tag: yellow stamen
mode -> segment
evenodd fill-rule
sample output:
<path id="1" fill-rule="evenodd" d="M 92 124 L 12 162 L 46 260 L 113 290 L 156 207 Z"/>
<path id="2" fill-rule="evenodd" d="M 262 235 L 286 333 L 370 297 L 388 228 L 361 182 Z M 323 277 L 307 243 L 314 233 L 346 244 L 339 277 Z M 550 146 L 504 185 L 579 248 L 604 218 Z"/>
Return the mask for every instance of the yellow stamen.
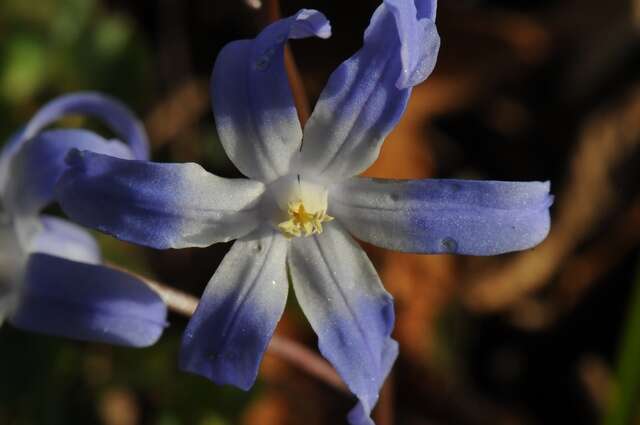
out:
<path id="1" fill-rule="evenodd" d="M 288 215 L 289 219 L 279 224 L 278 227 L 288 238 L 303 236 L 309 236 L 315 234 L 321 234 L 323 230 L 322 224 L 333 220 L 333 217 L 329 216 L 324 210 L 312 213 L 307 212 L 302 202 L 298 200 L 289 202 L 288 207 Z"/>

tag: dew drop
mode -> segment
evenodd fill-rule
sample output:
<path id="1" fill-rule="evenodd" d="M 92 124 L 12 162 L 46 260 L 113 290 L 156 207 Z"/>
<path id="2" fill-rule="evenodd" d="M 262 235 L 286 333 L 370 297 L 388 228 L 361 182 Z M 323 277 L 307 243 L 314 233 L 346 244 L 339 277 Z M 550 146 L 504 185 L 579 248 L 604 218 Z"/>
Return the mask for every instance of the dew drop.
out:
<path id="1" fill-rule="evenodd" d="M 256 252 L 260 252 L 262 250 L 262 246 L 259 242 L 254 245 L 253 250 Z"/>
<path id="2" fill-rule="evenodd" d="M 443 250 L 443 252 L 452 253 L 453 253 L 457 252 L 458 248 L 458 244 L 456 240 L 452 238 L 448 237 L 447 237 L 443 239 L 442 239 L 440 243 Z"/>
<path id="3" fill-rule="evenodd" d="M 389 196 L 391 200 L 391 201 L 396 202 L 400 199 L 400 195 L 396 192 L 392 192 Z"/>

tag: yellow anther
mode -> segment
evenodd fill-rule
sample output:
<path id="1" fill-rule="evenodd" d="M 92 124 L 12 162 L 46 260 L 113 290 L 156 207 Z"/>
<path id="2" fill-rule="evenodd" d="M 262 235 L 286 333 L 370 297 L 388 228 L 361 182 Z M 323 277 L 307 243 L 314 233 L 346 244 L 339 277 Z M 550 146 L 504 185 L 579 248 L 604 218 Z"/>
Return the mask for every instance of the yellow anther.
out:
<path id="1" fill-rule="evenodd" d="M 333 217 L 327 215 L 325 210 L 312 213 L 306 211 L 303 203 L 299 200 L 289 202 L 288 207 L 288 215 L 289 219 L 279 224 L 278 227 L 288 238 L 303 236 L 309 236 L 315 234 L 321 234 L 323 230 L 322 224 L 333 220 Z"/>

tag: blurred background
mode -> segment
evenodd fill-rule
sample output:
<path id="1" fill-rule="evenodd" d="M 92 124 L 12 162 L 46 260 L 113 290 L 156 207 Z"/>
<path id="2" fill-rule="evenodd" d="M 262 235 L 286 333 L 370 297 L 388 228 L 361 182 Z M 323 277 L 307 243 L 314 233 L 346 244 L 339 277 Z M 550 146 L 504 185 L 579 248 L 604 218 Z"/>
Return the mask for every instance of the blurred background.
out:
<path id="1" fill-rule="evenodd" d="M 396 303 L 397 321 L 395 335 L 401 346 L 401 355 L 384 390 L 384 407 L 376 413 L 380 424 L 640 424 L 640 278 L 638 260 L 640 234 L 640 0 L 446 0 L 439 5 L 438 24 L 443 43 L 435 74 L 415 89 L 408 110 L 367 175 L 396 178 L 454 177 L 505 180 L 551 180 L 556 202 L 552 209 L 552 230 L 544 244 L 526 252 L 486 258 L 407 255 L 366 247 Z M 239 176 L 220 146 L 209 104 L 208 79 L 219 49 L 230 40 L 253 37 L 270 20 L 267 11 L 251 9 L 243 1 L 179 0 L 1 0 L 0 7 L 0 139 L 5 140 L 43 104 L 57 95 L 76 90 L 100 90 L 123 100 L 144 119 L 157 161 L 195 161 L 221 176 Z M 177 370 L 177 354 L 186 319 L 172 314 L 168 331 L 157 346 L 140 350 L 81 343 L 20 332 L 7 325 L 0 329 L 0 425 L 215 425 L 238 424 L 291 425 L 342 424 L 353 400 L 267 353 L 256 385 L 249 393 L 219 386 Z M 360 47 L 363 32 L 378 1 L 281 0 L 281 14 L 288 15 L 303 7 L 321 9 L 333 23 L 332 39 L 293 42 L 292 48 L 310 101 L 315 101 L 332 70 Z M 98 236 L 109 260 L 198 296 L 230 245 L 175 251 L 154 251 Z M 315 349 L 315 338 L 292 297 L 277 331 Z M 72 118 L 67 124 L 86 124 Z"/>

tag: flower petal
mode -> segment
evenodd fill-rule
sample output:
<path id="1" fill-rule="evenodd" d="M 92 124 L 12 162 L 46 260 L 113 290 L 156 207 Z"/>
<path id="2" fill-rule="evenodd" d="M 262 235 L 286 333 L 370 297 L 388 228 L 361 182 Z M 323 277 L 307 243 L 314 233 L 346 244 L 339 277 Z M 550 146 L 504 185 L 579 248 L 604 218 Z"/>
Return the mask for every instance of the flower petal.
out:
<path id="1" fill-rule="evenodd" d="M 2 147 L 0 154 L 0 197 L 4 196 L 10 172 L 10 167 L 11 161 L 21 144 L 21 140 L 22 132 L 20 131 L 13 134 Z"/>
<path id="2" fill-rule="evenodd" d="M 10 316 L 10 321 L 14 326 L 25 330 L 84 340 L 139 347 L 147 346 L 156 342 L 166 325 L 166 307 L 158 295 L 143 283 L 128 274 L 104 267 L 76 262 L 44 254 L 32 254 L 27 262 L 20 301 L 16 311 Z"/>
<path id="3" fill-rule="evenodd" d="M 119 138 L 127 143 L 133 152 L 136 159 L 147 159 L 149 155 L 149 147 L 145 130 L 142 124 L 128 107 L 115 99 L 95 92 L 79 92 L 61 96 L 49 102 L 36 113 L 23 130 L 21 138 L 21 143 L 34 137 L 46 127 L 62 117 L 75 114 L 81 114 L 96 117 L 103 121 L 117 134 Z"/>
<path id="4" fill-rule="evenodd" d="M 321 95 L 311 116 L 305 127 L 299 174 L 328 181 L 337 181 L 363 172 L 377 158 L 382 142 L 399 120 L 405 109 L 412 87 L 427 78 L 434 68 L 440 42 L 433 18 L 435 14 L 435 1 L 417 1 L 418 9 L 413 1 L 399 0 L 385 0 L 374 14 L 364 37 L 364 47 L 334 71 Z"/>
<path id="5" fill-rule="evenodd" d="M 216 59 L 211 82 L 211 94 L 219 137 L 228 155 L 241 172 L 248 177 L 263 181 L 271 181 L 288 172 L 291 159 L 298 150 L 302 139 L 302 133 L 284 64 L 284 46 L 288 38 L 304 38 L 314 36 L 325 38 L 330 36 L 330 26 L 324 15 L 314 10 L 303 9 L 295 15 L 278 21 L 265 28 L 255 39 L 235 41 L 224 47 Z"/>
<path id="6" fill-rule="evenodd" d="M 355 178 L 341 184 L 333 186 L 330 192 L 330 214 L 336 217 L 357 238 L 385 248 L 407 252 L 430 253 L 449 253 L 479 255 L 492 255 L 531 248 L 541 242 L 547 235 L 550 225 L 549 207 L 552 203 L 548 182 L 512 182 L 457 180 L 383 180 L 364 178 Z"/>
<path id="7" fill-rule="evenodd" d="M 14 157 L 11 163 L 7 186 L 4 196 L 4 206 L 15 215 L 28 215 L 36 213 L 53 200 L 55 183 L 67 167 L 65 157 L 71 148 L 86 149 L 96 152 L 122 158 L 132 158 L 133 154 L 128 146 L 116 140 L 107 141 L 91 131 L 72 129 L 46 131 L 27 141 Z"/>
<path id="8" fill-rule="evenodd" d="M 24 254 L 19 248 L 17 237 L 12 224 L 0 221 L 0 327 L 10 311 L 12 311 L 16 304 L 16 277 L 19 273 L 24 261 Z"/>
<path id="9" fill-rule="evenodd" d="M 163 164 L 144 161 L 119 159 L 86 151 L 72 151 L 67 158 L 70 167 L 59 180 L 57 187 L 57 198 L 66 213 L 75 221 L 113 235 L 120 239 L 160 249 L 203 246 L 244 236 L 253 230 L 259 223 L 258 201 L 265 188 L 261 183 L 242 179 L 224 179 L 209 173 L 197 164 Z"/>
<path id="10" fill-rule="evenodd" d="M 91 264 L 99 264 L 102 258 L 99 246 L 96 241 L 87 230 L 69 221 L 52 216 L 42 215 L 38 217 L 39 229 L 27 246 L 26 252 L 31 253 L 42 253 L 79 262 Z"/>
<path id="11" fill-rule="evenodd" d="M 417 10 L 417 15 L 418 19 L 426 18 L 435 21 L 436 19 L 437 4 L 437 0 L 414 0 L 414 3 Z"/>
<path id="12" fill-rule="evenodd" d="M 13 223 L 0 220 L 0 287 L 5 286 L 11 286 L 10 280 L 17 274 L 22 261 L 23 253 L 21 249 L 19 249 L 19 243 Z"/>
<path id="13" fill-rule="evenodd" d="M 334 366 L 352 391 L 360 400 L 349 416 L 351 424 L 373 424 L 369 415 L 378 398 L 379 391 L 397 355 L 397 344 L 390 336 L 394 322 L 393 300 L 391 296 L 385 291 L 373 266 L 363 251 L 338 223 L 329 223 L 322 234 L 311 237 L 292 239 L 288 261 L 294 289 L 300 305 L 318 337 L 320 351 Z"/>
<path id="14" fill-rule="evenodd" d="M 285 307 L 288 285 L 285 264 L 287 241 L 282 235 L 269 228 L 263 228 L 235 242 L 209 283 L 194 315 L 188 325 L 183 337 L 179 366 L 184 370 L 204 376 L 219 384 L 231 384 L 246 390 L 253 386 L 261 359 Z"/>

